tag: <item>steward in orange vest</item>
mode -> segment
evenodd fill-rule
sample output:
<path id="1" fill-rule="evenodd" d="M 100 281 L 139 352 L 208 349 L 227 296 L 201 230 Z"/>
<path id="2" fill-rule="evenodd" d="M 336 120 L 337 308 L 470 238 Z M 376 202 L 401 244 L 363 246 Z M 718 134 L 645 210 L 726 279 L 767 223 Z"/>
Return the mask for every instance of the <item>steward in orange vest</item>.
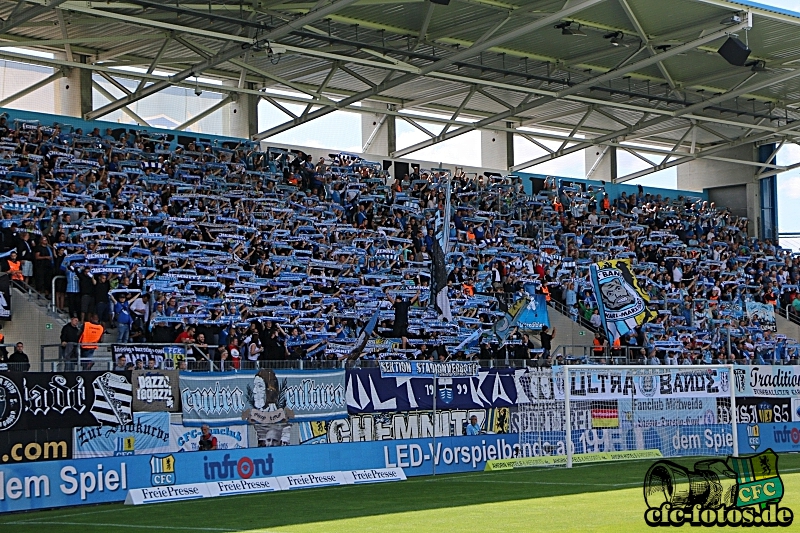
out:
<path id="1" fill-rule="evenodd" d="M 91 315 L 90 320 L 84 323 L 84 328 L 79 340 L 82 349 L 89 350 L 94 350 L 98 348 L 97 344 L 101 338 L 104 332 L 103 326 L 97 323 L 98 319 L 97 315 Z"/>

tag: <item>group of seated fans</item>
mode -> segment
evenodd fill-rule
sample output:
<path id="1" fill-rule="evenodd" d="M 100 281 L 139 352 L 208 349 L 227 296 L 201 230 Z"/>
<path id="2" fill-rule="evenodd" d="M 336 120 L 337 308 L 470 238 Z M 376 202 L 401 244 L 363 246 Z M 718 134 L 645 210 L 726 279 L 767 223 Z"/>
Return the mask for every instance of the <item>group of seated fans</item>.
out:
<path id="1" fill-rule="evenodd" d="M 408 175 L 389 177 L 381 165 L 344 153 L 315 161 L 305 154 L 278 149 L 263 150 L 250 143 L 191 142 L 181 146 L 161 135 L 132 130 L 82 131 L 71 127 L 0 118 L 0 185 L 1 205 L 0 266 L 16 281 L 27 283 L 49 298 L 53 287 L 56 304 L 75 318 L 65 329 L 64 346 L 96 341 L 105 329 L 108 342 L 185 345 L 190 367 L 219 370 L 254 367 L 256 361 L 402 358 L 435 359 L 539 359 L 538 364 L 555 364 L 522 326 L 501 343 L 492 329 L 511 304 L 527 293 L 545 294 L 547 301 L 561 301 L 560 311 L 598 331 L 593 360 L 664 364 L 743 363 L 797 363 L 797 346 L 745 311 L 747 300 L 800 309 L 800 258 L 770 242 L 747 238 L 747 222 L 699 198 L 645 194 L 644 190 L 611 198 L 602 183 L 592 186 L 548 178 L 527 192 L 521 178 L 411 167 Z M 657 318 L 612 343 L 605 339 L 589 276 L 589 264 L 607 258 L 630 258 Z M 444 208 L 447 201 L 451 207 L 446 281 L 452 320 L 431 304 L 432 263 Z"/>

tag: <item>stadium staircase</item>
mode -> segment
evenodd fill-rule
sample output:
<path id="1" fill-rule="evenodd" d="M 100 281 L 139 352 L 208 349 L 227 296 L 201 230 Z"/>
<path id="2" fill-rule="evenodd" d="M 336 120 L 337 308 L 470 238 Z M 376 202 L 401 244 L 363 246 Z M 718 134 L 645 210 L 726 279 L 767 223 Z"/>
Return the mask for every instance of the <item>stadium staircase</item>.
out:
<path id="1" fill-rule="evenodd" d="M 14 282 L 12 289 L 12 320 L 3 323 L 3 331 L 6 343 L 11 344 L 23 341 L 25 353 L 29 356 L 32 371 L 40 371 L 41 346 L 60 343 L 60 333 L 62 326 L 68 322 L 68 315 L 61 311 L 53 309 L 52 302 L 24 283 Z"/>
<path id="2" fill-rule="evenodd" d="M 566 358 L 570 356 L 583 357 L 589 354 L 594 336 L 594 329 L 586 321 L 576 322 L 571 318 L 565 306 L 554 300 L 548 303 L 548 314 L 551 327 L 556 329 L 556 336 L 553 342 L 553 355 L 563 354 Z"/>

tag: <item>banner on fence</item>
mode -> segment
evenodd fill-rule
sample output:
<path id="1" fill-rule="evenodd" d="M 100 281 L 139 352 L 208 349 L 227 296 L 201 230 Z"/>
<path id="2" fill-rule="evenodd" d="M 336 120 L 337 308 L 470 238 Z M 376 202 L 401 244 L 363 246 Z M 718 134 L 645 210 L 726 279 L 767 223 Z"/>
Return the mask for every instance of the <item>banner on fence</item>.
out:
<path id="1" fill-rule="evenodd" d="M 768 365 L 766 366 L 747 366 L 734 368 L 734 378 L 736 395 L 747 397 L 800 397 L 800 367 L 793 365 Z"/>
<path id="2" fill-rule="evenodd" d="M 291 410 L 294 421 L 305 421 L 342 418 L 347 416 L 345 369 L 333 370 L 300 371 L 296 370 L 274 370 L 277 383 L 277 397 L 272 399 L 269 370 L 261 370 L 254 379 L 254 395 L 253 404 L 255 408 L 262 409 L 274 404 L 276 408 L 285 408 Z M 264 381 L 265 399 L 261 406 L 261 381 Z"/>
<path id="3" fill-rule="evenodd" d="M 130 372 L 74 372 L 52 373 L 25 373 L 7 372 L 0 376 L 0 431 L 33 429 L 70 428 L 87 426 L 128 424 L 132 419 L 132 390 Z"/>
<path id="4" fill-rule="evenodd" d="M 176 368 L 179 361 L 185 360 L 186 354 L 186 346 L 176 345 L 158 346 L 142 344 L 113 344 L 111 348 L 112 356 L 115 362 L 119 356 L 125 357 L 126 363 L 134 363 L 141 360 L 146 368 L 149 359 L 154 359 L 157 368 L 164 368 L 169 369 Z"/>
<path id="5" fill-rule="evenodd" d="M 572 399 L 611 400 L 627 397 L 633 397 L 640 399 L 716 397 L 730 396 L 728 368 L 670 369 L 668 373 L 663 373 L 663 369 L 655 369 L 651 371 L 644 369 L 611 369 L 599 367 L 596 369 L 578 369 L 570 372 L 570 394 Z M 553 376 L 556 398 L 564 399 L 564 376 L 563 367 L 553 367 Z"/>
<path id="6" fill-rule="evenodd" d="M 453 378 L 438 378 L 435 389 L 431 378 L 399 377 L 381 377 L 381 369 L 375 369 L 356 369 L 347 371 L 347 407 L 351 414 L 406 411 L 431 410 L 433 406 L 433 398 L 436 393 L 437 407 L 441 409 L 484 409 L 492 407 L 510 407 L 516 404 L 518 388 L 514 369 L 502 369 L 480 370 L 477 377 Z"/>
<path id="7" fill-rule="evenodd" d="M 126 425 L 74 428 L 73 458 L 81 458 L 115 456 L 126 456 L 159 453 L 165 453 L 170 451 L 170 427 L 169 414 L 165 412 L 155 413 L 134 413 L 132 422 Z"/>
<path id="8" fill-rule="evenodd" d="M 763 329 L 771 331 L 777 331 L 777 328 L 775 316 L 775 309 L 773 304 L 763 303 L 751 301 L 747 301 L 745 304 L 745 313 L 747 318 L 758 323 Z"/>
<path id="9" fill-rule="evenodd" d="M 741 424 L 760 423 L 786 423 L 796 421 L 800 421 L 800 413 L 797 413 L 793 406 L 794 399 L 787 397 L 737 397 L 736 402 L 736 421 Z"/>
<path id="10" fill-rule="evenodd" d="M 435 377 L 443 378 L 464 377 L 477 377 L 480 366 L 478 362 L 462 361 L 445 362 L 427 361 L 399 361 L 389 360 L 379 362 L 382 377 L 409 377 L 426 378 L 431 379 Z"/>
<path id="11" fill-rule="evenodd" d="M 643 428 L 650 427 L 700 425 L 710 425 L 718 423 L 717 410 L 717 399 L 713 397 L 698 397 L 694 398 L 664 398 L 640 399 L 624 398 L 617 400 L 620 424 L 622 428 L 633 427 Z"/>
<path id="12" fill-rule="evenodd" d="M 258 392 L 254 390 L 254 384 L 255 372 L 226 373 L 222 372 L 198 373 L 180 372 L 180 385 L 183 420 L 184 425 L 200 425 L 204 423 L 216 425 L 227 425 L 233 423 L 240 422 L 244 411 L 253 407 L 254 394 L 262 395 L 260 383 Z"/>
<path id="13" fill-rule="evenodd" d="M 433 436 L 434 419 L 432 410 L 396 413 L 378 413 L 351 415 L 347 418 L 330 421 L 305 422 L 298 424 L 300 436 L 300 444 L 314 444 L 428 438 Z M 444 437 L 465 435 L 472 416 L 476 417 L 476 422 L 481 434 L 504 434 L 509 432 L 510 420 L 510 408 L 464 410 L 445 410 L 436 412 L 436 437 Z"/>
<path id="14" fill-rule="evenodd" d="M 0 432 L 0 464 L 31 462 L 64 459 L 69 459 L 73 457 L 72 436 L 73 430 L 69 428 L 11 431 Z"/>
<path id="15" fill-rule="evenodd" d="M 180 399 L 179 376 L 178 371 L 172 370 L 134 370 L 132 373 L 133 395 L 132 407 L 135 412 L 180 412 Z"/>
<path id="16" fill-rule="evenodd" d="M 210 428 L 212 435 L 217 438 L 217 450 L 228 450 L 245 448 L 249 448 L 249 428 L 247 424 L 242 423 L 223 426 L 215 426 Z M 175 451 L 182 452 L 186 451 L 190 452 L 199 450 L 199 442 L 202 432 L 199 427 L 188 427 L 181 424 L 172 423 L 169 428 L 170 450 Z"/>

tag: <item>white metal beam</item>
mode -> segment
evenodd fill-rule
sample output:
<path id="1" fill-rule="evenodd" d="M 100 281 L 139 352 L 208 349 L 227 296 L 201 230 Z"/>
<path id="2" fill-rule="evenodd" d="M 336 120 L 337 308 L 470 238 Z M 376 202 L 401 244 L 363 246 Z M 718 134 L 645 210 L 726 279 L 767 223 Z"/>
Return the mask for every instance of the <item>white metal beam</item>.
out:
<path id="1" fill-rule="evenodd" d="M 482 51 L 499 45 L 559 21 L 563 18 L 603 2 L 606 0 L 586 0 L 576 3 L 555 13 L 519 27 L 512 31 L 486 40 L 480 44 L 466 48 L 452 55 L 421 68 L 418 75 L 426 75 L 465 59 L 473 57 Z M 328 114 L 343 107 L 379 94 L 384 91 L 403 84 L 416 78 L 416 74 L 409 73 L 394 79 L 388 79 L 375 87 L 342 100 L 333 106 L 325 106 L 304 117 L 287 122 L 254 136 L 254 140 L 261 140 L 282 132 L 309 121 Z"/>
<path id="2" fill-rule="evenodd" d="M 105 115 L 123 106 L 142 99 L 158 92 L 176 83 L 201 73 L 207 69 L 243 55 L 246 51 L 252 48 L 252 44 L 242 43 L 237 43 L 225 48 L 215 55 L 191 67 L 171 76 L 166 80 L 154 83 L 119 100 L 102 107 L 87 114 L 86 118 L 92 120 Z M 305 25 L 325 17 L 355 2 L 357 0 L 337 0 L 306 14 L 267 33 L 261 41 L 273 40 L 278 39 Z"/>
<path id="3" fill-rule="evenodd" d="M 41 15 L 51 12 L 54 9 L 68 0 L 49 0 L 46 4 L 22 9 L 14 9 L 11 16 L 0 24 L 0 34 L 5 33 L 13 28 L 18 26 Z M 21 4 L 24 3 L 24 0 L 19 0 Z"/>

